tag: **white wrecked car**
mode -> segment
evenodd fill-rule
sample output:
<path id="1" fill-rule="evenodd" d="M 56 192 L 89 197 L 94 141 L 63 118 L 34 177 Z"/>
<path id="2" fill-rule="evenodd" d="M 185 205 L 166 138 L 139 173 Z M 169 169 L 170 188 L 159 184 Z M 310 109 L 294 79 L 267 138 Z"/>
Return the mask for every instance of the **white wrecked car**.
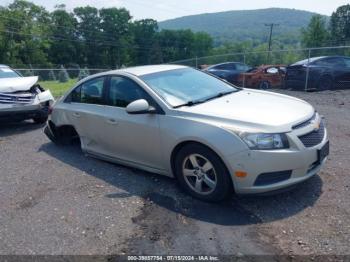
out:
<path id="1" fill-rule="evenodd" d="M 43 123 L 47 121 L 50 105 L 54 102 L 54 98 L 49 90 L 45 91 L 38 83 L 38 76 L 24 77 L 9 67 L 4 65 L 0 65 L 0 121 L 21 121 L 31 119 L 36 123 Z"/>

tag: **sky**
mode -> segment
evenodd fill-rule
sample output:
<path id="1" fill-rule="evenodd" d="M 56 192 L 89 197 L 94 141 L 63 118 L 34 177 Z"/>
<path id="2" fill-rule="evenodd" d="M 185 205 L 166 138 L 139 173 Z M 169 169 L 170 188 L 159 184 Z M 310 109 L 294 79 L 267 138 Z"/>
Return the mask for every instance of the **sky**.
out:
<path id="1" fill-rule="evenodd" d="M 235 0 L 32 0 L 30 1 L 43 6 L 49 10 L 53 10 L 56 4 L 65 4 L 68 10 L 72 10 L 75 6 L 83 6 L 90 5 L 98 8 L 107 7 L 124 7 L 129 10 L 134 19 L 151 18 L 155 19 L 159 21 L 189 15 L 205 13 L 210 13 L 222 11 L 237 10 L 248 10 L 274 7 L 287 8 L 291 8 L 310 11 L 326 15 L 331 15 L 334 10 L 338 7 L 349 3 L 349 0 L 292 0 L 249 0 L 245 1 Z M 0 5 L 6 5 L 12 2 L 12 0 L 0 0 Z"/>

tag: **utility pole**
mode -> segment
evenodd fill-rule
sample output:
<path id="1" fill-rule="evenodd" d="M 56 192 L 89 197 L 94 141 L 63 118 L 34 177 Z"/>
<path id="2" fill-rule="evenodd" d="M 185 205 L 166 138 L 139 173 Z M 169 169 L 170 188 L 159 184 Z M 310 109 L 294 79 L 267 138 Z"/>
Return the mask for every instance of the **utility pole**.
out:
<path id="1" fill-rule="evenodd" d="M 275 26 L 279 26 L 279 24 L 271 23 L 270 24 L 266 24 L 264 25 L 270 27 L 269 43 L 268 50 L 268 54 L 267 59 L 268 63 L 269 63 L 271 48 L 272 44 L 272 40 L 273 28 Z"/>

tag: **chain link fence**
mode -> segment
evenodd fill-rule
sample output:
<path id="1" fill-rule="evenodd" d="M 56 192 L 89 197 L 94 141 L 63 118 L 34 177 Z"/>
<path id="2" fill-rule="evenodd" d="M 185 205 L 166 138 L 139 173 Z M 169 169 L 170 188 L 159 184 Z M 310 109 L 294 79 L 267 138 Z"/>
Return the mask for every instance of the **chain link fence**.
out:
<path id="1" fill-rule="evenodd" d="M 80 68 L 48 68 L 40 67 L 42 68 L 22 67 L 12 67 L 23 76 L 38 76 L 40 81 L 54 81 L 65 82 L 66 78 L 71 79 L 75 79 L 79 80 L 87 76 L 107 71 L 112 69 L 106 68 L 86 68 L 88 67 Z"/>
<path id="2" fill-rule="evenodd" d="M 15 70 L 23 76 L 39 76 L 39 83 L 44 89 L 48 89 L 52 92 L 55 97 L 59 97 L 63 95 L 67 90 L 76 84 L 80 80 L 90 75 L 112 70 L 111 68 L 92 68 L 84 67 L 82 68 L 77 66 L 75 67 L 66 67 L 66 68 L 62 66 L 52 67 L 36 65 L 31 65 L 25 66 L 22 65 L 18 66 L 11 66 Z"/>
<path id="3" fill-rule="evenodd" d="M 350 56 L 350 46 L 338 46 L 334 47 L 309 48 L 288 50 L 259 51 L 221 54 L 175 61 L 170 64 L 179 64 L 194 67 L 200 69 L 205 69 L 210 66 L 222 63 L 231 62 L 236 62 L 245 64 L 254 69 L 263 65 L 283 65 L 285 68 L 281 86 L 285 88 L 309 91 L 317 89 L 322 89 L 323 79 L 327 84 L 333 88 L 341 88 L 350 87 L 350 63 L 350 59 L 344 58 L 333 59 L 334 61 L 323 60 L 323 62 L 315 62 L 313 58 L 327 56 Z M 249 74 L 241 74 L 242 81 L 234 83 L 243 87 L 246 87 L 245 83 Z M 288 66 L 292 65 L 303 60 L 305 60 L 300 65 L 293 68 Z"/>

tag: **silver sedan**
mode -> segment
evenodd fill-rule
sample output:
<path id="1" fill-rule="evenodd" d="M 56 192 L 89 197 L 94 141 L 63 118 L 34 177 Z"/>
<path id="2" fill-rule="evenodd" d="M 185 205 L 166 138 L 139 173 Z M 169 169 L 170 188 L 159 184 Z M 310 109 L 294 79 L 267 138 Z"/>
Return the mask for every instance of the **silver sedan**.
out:
<path id="1" fill-rule="evenodd" d="M 69 144 L 75 139 L 79 140 L 83 151 L 89 155 L 105 160 L 142 169 L 159 174 L 175 177 L 184 190 L 196 198 L 208 201 L 219 201 L 227 197 L 233 192 L 240 194 L 262 193 L 279 190 L 293 186 L 309 178 L 317 173 L 325 161 L 329 151 L 329 145 L 324 121 L 311 105 L 299 99 L 269 92 L 238 88 L 209 74 L 185 66 L 169 65 L 159 65 L 129 68 L 107 72 L 91 76 L 79 82 L 54 104 L 44 133 L 57 144 Z"/>

